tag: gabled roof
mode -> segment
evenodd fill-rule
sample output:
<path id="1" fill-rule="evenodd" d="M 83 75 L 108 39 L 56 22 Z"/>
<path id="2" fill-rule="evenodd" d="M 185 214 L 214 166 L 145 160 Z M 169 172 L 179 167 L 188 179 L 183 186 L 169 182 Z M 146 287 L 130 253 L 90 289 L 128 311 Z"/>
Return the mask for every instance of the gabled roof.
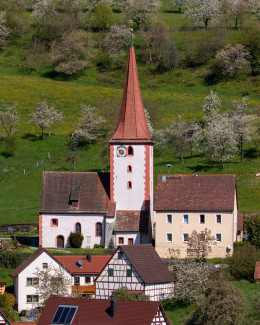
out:
<path id="1" fill-rule="evenodd" d="M 256 262 L 255 268 L 254 279 L 256 279 L 260 280 L 260 262 Z"/>
<path id="2" fill-rule="evenodd" d="M 149 212 L 147 211 L 117 211 L 116 214 L 116 218 L 115 222 L 114 231 L 123 232 L 147 232 L 149 219 Z"/>
<path id="3" fill-rule="evenodd" d="M 119 115 L 117 122 L 116 129 L 114 134 L 110 141 L 118 143 L 122 142 L 126 143 L 130 140 L 130 143 L 152 143 L 148 128 L 143 105 L 140 88 L 137 70 L 134 47 L 131 45 L 129 52 L 128 64 L 127 69 L 123 93 Z"/>
<path id="4" fill-rule="evenodd" d="M 71 298 L 59 297 L 50 297 L 47 302 L 37 324 L 40 325 L 50 325 L 59 305 L 78 306 L 78 308 L 72 321 L 71 325 L 81 324 L 100 325 L 117 325 L 121 324 L 128 325 L 151 325 L 154 318 L 159 307 L 164 315 L 166 323 L 168 325 L 170 324 L 167 318 L 160 302 L 142 301 L 128 301 L 116 300 L 116 310 L 113 317 L 110 316 L 110 300 L 98 299 Z"/>
<path id="5" fill-rule="evenodd" d="M 234 202 L 236 191 L 236 179 L 235 175 L 198 175 L 172 175 L 168 176 L 158 175 L 157 185 L 157 189 L 155 197 L 154 208 L 157 211 L 234 211 Z M 162 182 L 164 178 L 166 181 Z"/>
<path id="6" fill-rule="evenodd" d="M 115 203 L 110 202 L 109 193 L 109 184 L 110 178 L 109 173 L 85 172 L 43 172 L 42 186 L 40 206 L 40 213 L 99 213 L 109 216 L 114 216 L 115 212 Z M 76 208 L 70 204 L 71 199 L 78 201 L 78 205 Z"/>
<path id="7" fill-rule="evenodd" d="M 54 256 L 55 259 L 62 265 L 72 274 L 99 274 L 100 272 L 103 268 L 110 258 L 110 256 L 93 256 L 92 254 L 91 258 L 91 262 L 89 262 L 86 256 Z M 81 267 L 80 268 L 77 262 L 80 260 L 84 261 Z"/>

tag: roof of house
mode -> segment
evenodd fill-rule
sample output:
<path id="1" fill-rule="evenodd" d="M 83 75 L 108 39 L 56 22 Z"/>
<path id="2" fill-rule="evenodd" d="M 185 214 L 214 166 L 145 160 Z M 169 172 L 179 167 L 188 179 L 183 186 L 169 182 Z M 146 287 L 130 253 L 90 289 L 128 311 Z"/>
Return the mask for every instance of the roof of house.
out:
<path id="1" fill-rule="evenodd" d="M 239 231 L 243 231 L 244 229 L 244 219 L 245 215 L 243 214 L 238 213 L 237 216 L 237 230 Z"/>
<path id="2" fill-rule="evenodd" d="M 142 301 L 128 301 L 116 300 L 116 310 L 114 315 L 112 318 L 111 313 L 110 304 L 111 300 L 97 299 L 72 298 L 58 297 L 50 297 L 47 302 L 41 315 L 38 321 L 38 325 L 50 325 L 56 312 L 57 308 L 61 305 L 74 306 L 79 306 L 72 321 L 71 325 L 81 324 L 102 325 L 116 324 L 133 325 L 131 324 L 140 325 L 150 325 L 159 307 L 165 316 L 166 324 L 170 324 L 167 318 L 160 302 Z"/>
<path id="3" fill-rule="evenodd" d="M 101 213 L 110 216 L 115 216 L 115 203 L 110 202 L 109 193 L 109 181 L 110 177 L 109 173 L 85 172 L 43 172 L 42 187 L 40 205 L 40 213 Z M 69 201 L 78 201 L 78 206 L 76 207 L 72 206 Z"/>
<path id="4" fill-rule="evenodd" d="M 236 190 L 236 179 L 235 175 L 196 175 L 170 175 L 169 177 L 164 175 L 158 175 L 157 188 L 154 204 L 154 209 L 157 211 L 234 211 L 234 202 Z"/>
<path id="5" fill-rule="evenodd" d="M 99 274 L 100 272 L 103 268 L 106 263 L 107 263 L 111 256 L 93 256 L 92 254 L 91 258 L 91 262 L 89 262 L 86 256 L 54 256 L 55 259 L 61 264 L 72 274 Z M 82 260 L 83 263 L 81 267 L 78 263 L 79 260 Z"/>
<path id="6" fill-rule="evenodd" d="M 123 232 L 146 232 L 148 228 L 149 216 L 149 212 L 145 211 L 117 211 L 116 214 L 116 218 L 114 227 L 114 231 Z"/>
<path id="7" fill-rule="evenodd" d="M 256 262 L 255 269 L 254 277 L 255 279 L 259 279 L 260 281 L 260 262 Z"/>
<path id="8" fill-rule="evenodd" d="M 152 143 L 145 115 L 141 94 L 137 70 L 134 47 L 131 45 L 129 52 L 128 64 L 127 69 L 123 93 L 120 110 L 118 118 L 115 132 L 113 136 L 110 141 L 110 143 L 112 142 L 121 143 L 119 142 L 127 143 L 128 140 L 131 143 L 141 143 L 139 142 Z"/>

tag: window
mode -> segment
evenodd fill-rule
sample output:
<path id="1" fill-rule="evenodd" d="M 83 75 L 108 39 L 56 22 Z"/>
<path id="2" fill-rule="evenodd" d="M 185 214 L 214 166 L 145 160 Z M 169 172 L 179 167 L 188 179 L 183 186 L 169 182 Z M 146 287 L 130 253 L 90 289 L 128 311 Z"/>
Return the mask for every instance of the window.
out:
<path id="1" fill-rule="evenodd" d="M 72 207 L 78 207 L 78 200 L 71 200 L 70 203 Z"/>
<path id="2" fill-rule="evenodd" d="M 202 214 L 200 216 L 200 224 L 205 224 L 205 216 L 206 215 Z"/>
<path id="3" fill-rule="evenodd" d="M 87 276 L 89 277 L 85 277 L 85 283 L 91 283 L 91 277 Z"/>
<path id="4" fill-rule="evenodd" d="M 127 184 L 127 188 L 130 189 L 132 189 L 132 182 L 130 180 Z"/>
<path id="5" fill-rule="evenodd" d="M 201 232 L 199 236 L 199 240 L 202 242 L 206 241 L 205 240 L 205 232 Z"/>
<path id="6" fill-rule="evenodd" d="M 39 278 L 27 278 L 27 286 L 35 286 L 39 285 Z"/>
<path id="7" fill-rule="evenodd" d="M 118 259 L 122 259 L 123 257 L 123 256 L 122 252 L 118 252 Z"/>
<path id="8" fill-rule="evenodd" d="M 132 275 L 132 270 L 131 269 L 127 269 L 127 277 L 131 277 Z"/>
<path id="9" fill-rule="evenodd" d="M 183 242 L 188 242 L 189 238 L 189 234 L 187 233 L 183 233 Z"/>
<path id="10" fill-rule="evenodd" d="M 134 241 L 133 238 L 129 238 L 128 241 L 128 245 L 133 245 Z"/>
<path id="11" fill-rule="evenodd" d="M 81 233 L 81 224 L 80 223 L 76 223 L 75 228 L 75 232 L 77 233 Z"/>
<path id="12" fill-rule="evenodd" d="M 128 150 L 127 152 L 128 156 L 133 156 L 134 152 L 133 154 L 133 148 L 134 147 L 130 146 L 129 145 Z"/>
<path id="13" fill-rule="evenodd" d="M 220 214 L 218 215 L 216 215 L 216 222 L 217 224 L 221 224 L 221 220 L 222 222 L 221 218 L 222 219 Z"/>
<path id="14" fill-rule="evenodd" d="M 110 273 L 107 275 L 112 276 L 113 276 L 113 269 L 110 268 L 108 273 Z"/>
<path id="15" fill-rule="evenodd" d="M 216 242 L 221 242 L 222 240 L 222 235 L 219 233 L 217 233 L 216 236 Z"/>
<path id="16" fill-rule="evenodd" d="M 118 240 L 119 245 L 120 244 L 124 244 L 124 237 L 119 237 Z"/>
<path id="17" fill-rule="evenodd" d="M 72 306 L 60 305 L 57 309 L 51 324 L 63 324 L 70 325 L 72 322 L 76 312 L 78 308 L 78 306 Z"/>
<path id="18" fill-rule="evenodd" d="M 171 224 L 172 224 L 172 215 L 171 214 L 167 214 L 166 221 L 166 223 Z"/>
<path id="19" fill-rule="evenodd" d="M 132 166 L 130 164 L 127 168 L 127 172 L 131 173 L 132 171 Z"/>
<path id="20" fill-rule="evenodd" d="M 167 233 L 166 236 L 166 242 L 172 242 L 172 233 Z"/>
<path id="21" fill-rule="evenodd" d="M 27 295 L 26 298 L 26 302 L 29 303 L 38 303 L 39 301 L 39 296 L 37 295 Z"/>
<path id="22" fill-rule="evenodd" d="M 96 222 L 96 237 L 102 237 L 102 225 L 99 221 L 97 224 Z"/>
<path id="23" fill-rule="evenodd" d="M 183 217 L 183 222 L 184 224 L 188 224 L 189 222 L 189 216 L 186 214 L 184 214 Z"/>
<path id="24" fill-rule="evenodd" d="M 48 263 L 42 263 L 42 267 L 43 269 L 47 269 L 48 267 Z"/>
<path id="25" fill-rule="evenodd" d="M 74 285 L 78 286 L 79 284 L 80 286 L 80 277 L 79 276 L 75 276 L 74 279 Z"/>
<path id="26" fill-rule="evenodd" d="M 58 227 L 58 219 L 51 219 L 51 227 Z"/>

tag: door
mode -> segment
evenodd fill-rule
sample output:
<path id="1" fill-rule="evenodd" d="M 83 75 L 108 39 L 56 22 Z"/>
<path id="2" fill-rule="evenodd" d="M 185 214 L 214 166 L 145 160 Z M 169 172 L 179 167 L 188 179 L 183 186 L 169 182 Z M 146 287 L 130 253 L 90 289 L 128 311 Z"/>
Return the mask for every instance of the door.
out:
<path id="1" fill-rule="evenodd" d="M 60 235 L 60 236 L 57 237 L 57 248 L 64 248 L 64 237 Z"/>

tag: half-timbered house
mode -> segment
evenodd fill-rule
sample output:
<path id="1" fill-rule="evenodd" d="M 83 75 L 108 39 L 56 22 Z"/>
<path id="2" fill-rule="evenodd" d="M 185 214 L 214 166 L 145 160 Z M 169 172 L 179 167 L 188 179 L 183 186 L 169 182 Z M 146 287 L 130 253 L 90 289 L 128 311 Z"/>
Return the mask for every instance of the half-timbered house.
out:
<path id="1" fill-rule="evenodd" d="M 107 263 L 95 281 L 96 285 L 96 299 L 110 299 L 115 291 L 126 286 L 129 291 L 149 296 L 151 301 L 157 301 L 168 297 L 173 294 L 174 282 L 174 278 L 155 251 L 151 244 L 142 244 L 144 245 L 135 246 L 131 245 L 119 246 L 114 254 Z"/>

